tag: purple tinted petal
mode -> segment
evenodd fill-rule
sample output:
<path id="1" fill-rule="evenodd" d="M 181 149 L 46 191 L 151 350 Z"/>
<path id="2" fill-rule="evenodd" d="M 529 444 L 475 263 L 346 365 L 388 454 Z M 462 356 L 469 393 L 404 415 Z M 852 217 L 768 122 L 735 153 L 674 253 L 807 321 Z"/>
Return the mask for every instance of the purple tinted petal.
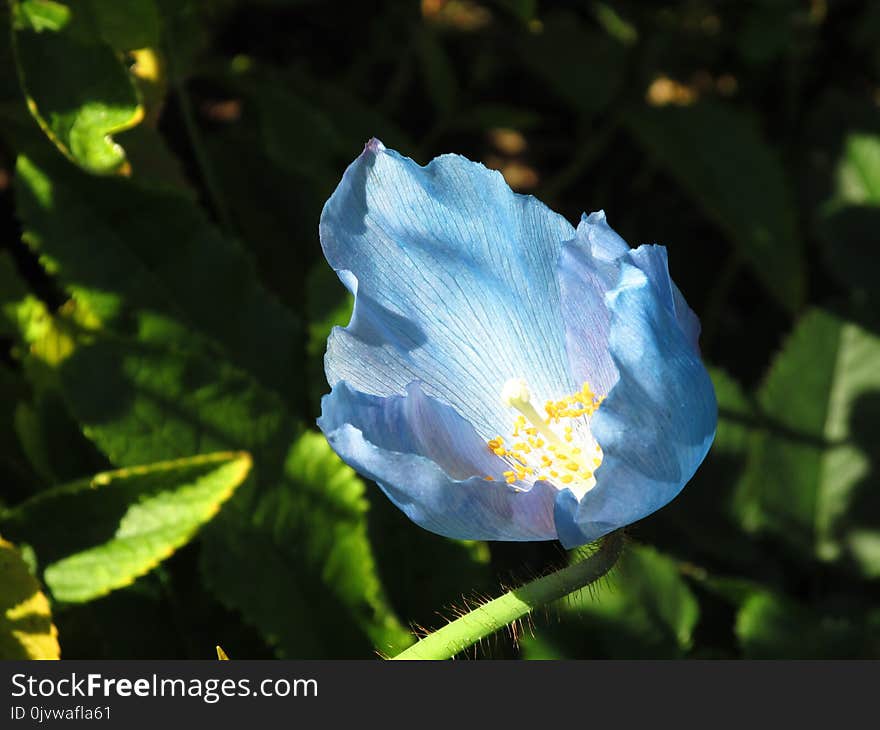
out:
<path id="1" fill-rule="evenodd" d="M 518 492 L 502 481 L 484 481 L 483 474 L 499 474 L 508 467 L 492 454 L 471 426 L 450 407 L 424 394 L 418 384 L 411 384 L 406 396 L 379 397 L 355 391 L 340 382 L 322 401 L 322 416 L 318 424 L 339 456 L 360 473 L 377 482 L 390 499 L 415 522 L 426 529 L 452 538 L 518 541 L 555 539 L 553 513 L 556 490 L 545 483 L 538 483 L 530 491 Z"/>
<path id="2" fill-rule="evenodd" d="M 696 315 L 690 308 L 678 288 L 671 279 L 668 267 L 668 259 L 665 247 L 656 245 L 643 245 L 630 252 L 629 260 L 644 272 L 651 284 L 655 287 L 659 301 L 669 308 L 673 313 L 679 326 L 685 334 L 694 349 L 699 352 L 698 342 L 700 331 L 700 323 Z"/>
<path id="3" fill-rule="evenodd" d="M 677 495 L 705 457 L 716 431 L 717 409 L 713 386 L 705 369 L 658 287 L 654 286 L 642 270 L 624 262 L 620 283 L 606 298 L 612 314 L 609 346 L 620 378 L 592 420 L 592 431 L 603 450 L 603 462 L 596 472 L 597 485 L 578 502 L 568 493 L 561 493 L 556 501 L 556 522 L 561 541 L 568 547 L 594 540 L 612 530 L 631 523 L 662 507 Z"/>

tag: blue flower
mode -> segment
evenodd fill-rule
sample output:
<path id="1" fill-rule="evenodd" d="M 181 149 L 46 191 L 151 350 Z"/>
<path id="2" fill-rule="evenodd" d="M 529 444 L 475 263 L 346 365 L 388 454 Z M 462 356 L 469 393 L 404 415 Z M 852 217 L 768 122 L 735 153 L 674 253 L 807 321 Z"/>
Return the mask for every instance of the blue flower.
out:
<path id="1" fill-rule="evenodd" d="M 583 217 L 577 229 L 533 197 L 513 194 L 500 174 L 457 155 L 442 155 L 423 168 L 372 139 L 348 169 L 323 209 L 319 233 L 326 258 L 356 299 L 350 325 L 332 330 L 324 363 L 331 392 L 323 398 L 319 426 L 338 455 L 356 470 L 376 482 L 399 508 L 423 528 L 454 538 L 519 541 L 558 539 L 567 547 L 583 544 L 650 514 L 674 498 L 699 467 L 714 437 L 718 414 L 713 387 L 699 356 L 699 323 L 669 275 L 665 247 L 646 244 L 633 250 L 607 224 L 603 211 Z"/>

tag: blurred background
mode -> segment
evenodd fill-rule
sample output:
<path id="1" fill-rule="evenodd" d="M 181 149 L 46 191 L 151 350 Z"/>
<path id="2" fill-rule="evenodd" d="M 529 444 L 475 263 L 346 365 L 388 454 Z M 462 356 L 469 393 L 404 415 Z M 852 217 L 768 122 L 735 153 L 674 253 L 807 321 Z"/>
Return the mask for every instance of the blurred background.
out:
<path id="1" fill-rule="evenodd" d="M 610 578 L 469 651 L 476 658 L 785 657 L 880 657 L 880 348 L 877 238 L 880 227 L 880 4 L 853 0 L 632 1 L 438 0 L 342 3 L 301 0 L 12 0 L 0 16 L 0 632 L 0 658 L 60 655 L 65 658 L 211 658 L 218 643 L 234 658 L 370 658 L 394 653 L 476 601 L 563 563 L 567 555 L 555 544 L 483 544 L 447 540 L 419 529 L 337 459 L 313 425 L 326 386 L 321 361 L 329 329 L 348 320 L 351 302 L 322 258 L 316 227 L 323 202 L 371 135 L 423 164 L 441 152 L 458 152 L 501 171 L 514 190 L 535 195 L 571 220 L 599 208 L 628 242 L 667 245 L 673 277 L 703 322 L 702 346 L 721 406 L 718 436 L 706 463 L 674 503 L 629 529 L 629 550 Z"/>

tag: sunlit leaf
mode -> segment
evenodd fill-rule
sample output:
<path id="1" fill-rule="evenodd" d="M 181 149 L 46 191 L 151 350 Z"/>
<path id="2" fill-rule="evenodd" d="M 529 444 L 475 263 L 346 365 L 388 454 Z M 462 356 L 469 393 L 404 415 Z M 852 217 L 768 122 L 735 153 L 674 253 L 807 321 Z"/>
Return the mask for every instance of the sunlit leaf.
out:
<path id="1" fill-rule="evenodd" d="M 0 660 L 42 659 L 60 659 L 60 653 L 57 630 L 53 624 L 49 601 L 41 590 L 37 581 L 31 574 L 19 551 L 11 543 L 0 538 Z"/>
<path id="2" fill-rule="evenodd" d="M 102 339 L 81 343 L 60 367 L 60 385 L 73 414 L 96 445 L 117 464 L 134 464 L 213 449 L 247 448 L 255 455 L 258 482 L 242 488 L 202 539 L 209 585 L 226 604 L 241 611 L 281 653 L 298 656 L 364 656 L 376 649 L 389 652 L 407 636 L 382 598 L 367 534 L 361 481 L 333 455 L 323 438 L 312 433 L 299 440 L 284 463 L 294 426 L 277 396 L 260 388 L 240 371 L 214 359 L 198 358 L 194 353 L 172 352 L 119 339 Z M 286 594 L 279 593 L 278 575 L 285 575 Z M 266 589 L 254 593 L 254 581 L 260 581 Z"/>
<path id="3" fill-rule="evenodd" d="M 209 222 L 193 200 L 170 191 L 139 186 L 129 180 L 97 178 L 83 174 L 61 161 L 18 157 L 18 213 L 24 222 L 26 239 L 40 255 L 45 266 L 58 277 L 67 289 L 105 327 L 135 334 L 141 341 L 213 352 L 220 346 L 230 360 L 256 375 L 261 382 L 294 400 L 301 383 L 295 376 L 298 369 L 299 326 L 294 316 L 261 286 L 250 260 L 235 240 L 225 237 Z"/>
<path id="4" fill-rule="evenodd" d="M 33 546 L 42 564 L 46 583 L 56 600 L 72 602 L 88 601 L 128 584 L 146 573 L 191 539 L 198 529 L 212 518 L 245 478 L 252 464 L 247 453 L 220 453 L 107 472 L 43 492 L 5 515 L 2 523 L 6 531 Z"/>
<path id="5" fill-rule="evenodd" d="M 876 283 L 880 274 L 876 252 L 877 232 L 880 228 L 880 136 L 853 132 L 845 140 L 843 150 L 836 169 L 834 193 L 821 212 L 819 231 L 824 239 L 826 259 L 832 272 L 844 283 L 865 294 L 876 296 Z"/>
<path id="6" fill-rule="evenodd" d="M 845 142 L 844 154 L 840 162 L 837 173 L 839 184 L 839 199 L 851 204 L 866 203 L 880 206 L 880 138 L 874 135 L 854 133 L 848 136 Z"/>
<path id="7" fill-rule="evenodd" d="M 28 294 L 28 289 L 19 274 L 15 262 L 7 251 L 0 251 L 0 336 L 17 336 L 18 328 L 17 323 L 19 306 Z"/>
<path id="8" fill-rule="evenodd" d="M 17 27 L 32 29 L 37 32 L 48 31 L 59 31 L 71 21 L 71 11 L 67 4 L 53 0 L 22 0 L 12 3 L 13 20 Z"/>
<path id="9" fill-rule="evenodd" d="M 858 563 L 867 576 L 880 576 L 878 556 L 857 546 L 866 546 L 865 530 L 876 529 L 880 508 L 876 487 L 877 442 L 873 425 L 880 414 L 880 338 L 858 325 L 821 310 L 814 310 L 803 318 L 776 359 L 757 397 L 766 426 L 750 436 L 748 466 L 738 497 L 739 510 L 744 526 L 753 531 L 769 531 L 805 557 L 833 561 L 847 556 Z"/>
<path id="10" fill-rule="evenodd" d="M 112 135 L 135 126 L 142 120 L 144 112 L 127 70 L 113 48 L 106 43 L 95 26 L 87 3 L 47 3 L 42 0 L 14 0 L 13 5 L 13 40 L 20 79 L 32 114 L 46 134 L 65 155 L 90 172 L 103 174 L 124 171 L 125 151 L 112 139 Z"/>

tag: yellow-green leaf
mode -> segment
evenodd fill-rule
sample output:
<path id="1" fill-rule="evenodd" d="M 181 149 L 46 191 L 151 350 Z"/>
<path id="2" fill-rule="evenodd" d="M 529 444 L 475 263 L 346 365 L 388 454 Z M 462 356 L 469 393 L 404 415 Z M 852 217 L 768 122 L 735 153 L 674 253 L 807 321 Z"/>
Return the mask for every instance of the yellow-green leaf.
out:
<path id="1" fill-rule="evenodd" d="M 49 3 L 39 0 L 15 0 L 12 5 L 13 13 L 12 38 L 19 78 L 31 113 L 43 131 L 62 153 L 81 167 L 93 173 L 105 174 L 125 171 L 125 151 L 111 136 L 133 127 L 144 118 L 144 110 L 130 75 L 120 56 L 104 39 L 90 12 L 88 3 Z"/>
<path id="2" fill-rule="evenodd" d="M 30 573 L 20 553 L 13 544 L 0 538 L 0 660 L 29 659 L 60 659 L 60 651 L 57 631 L 52 621 L 49 601 L 41 590 L 37 581 Z"/>
<path id="3" fill-rule="evenodd" d="M 210 520 L 246 477 L 251 467 L 250 455 L 242 452 L 221 452 L 103 473 L 40 494 L 13 510 L 7 522 L 10 533 L 25 539 L 33 546 L 44 569 L 45 582 L 57 600 L 84 603 L 130 583 L 154 567 L 191 539 L 201 525 Z"/>

